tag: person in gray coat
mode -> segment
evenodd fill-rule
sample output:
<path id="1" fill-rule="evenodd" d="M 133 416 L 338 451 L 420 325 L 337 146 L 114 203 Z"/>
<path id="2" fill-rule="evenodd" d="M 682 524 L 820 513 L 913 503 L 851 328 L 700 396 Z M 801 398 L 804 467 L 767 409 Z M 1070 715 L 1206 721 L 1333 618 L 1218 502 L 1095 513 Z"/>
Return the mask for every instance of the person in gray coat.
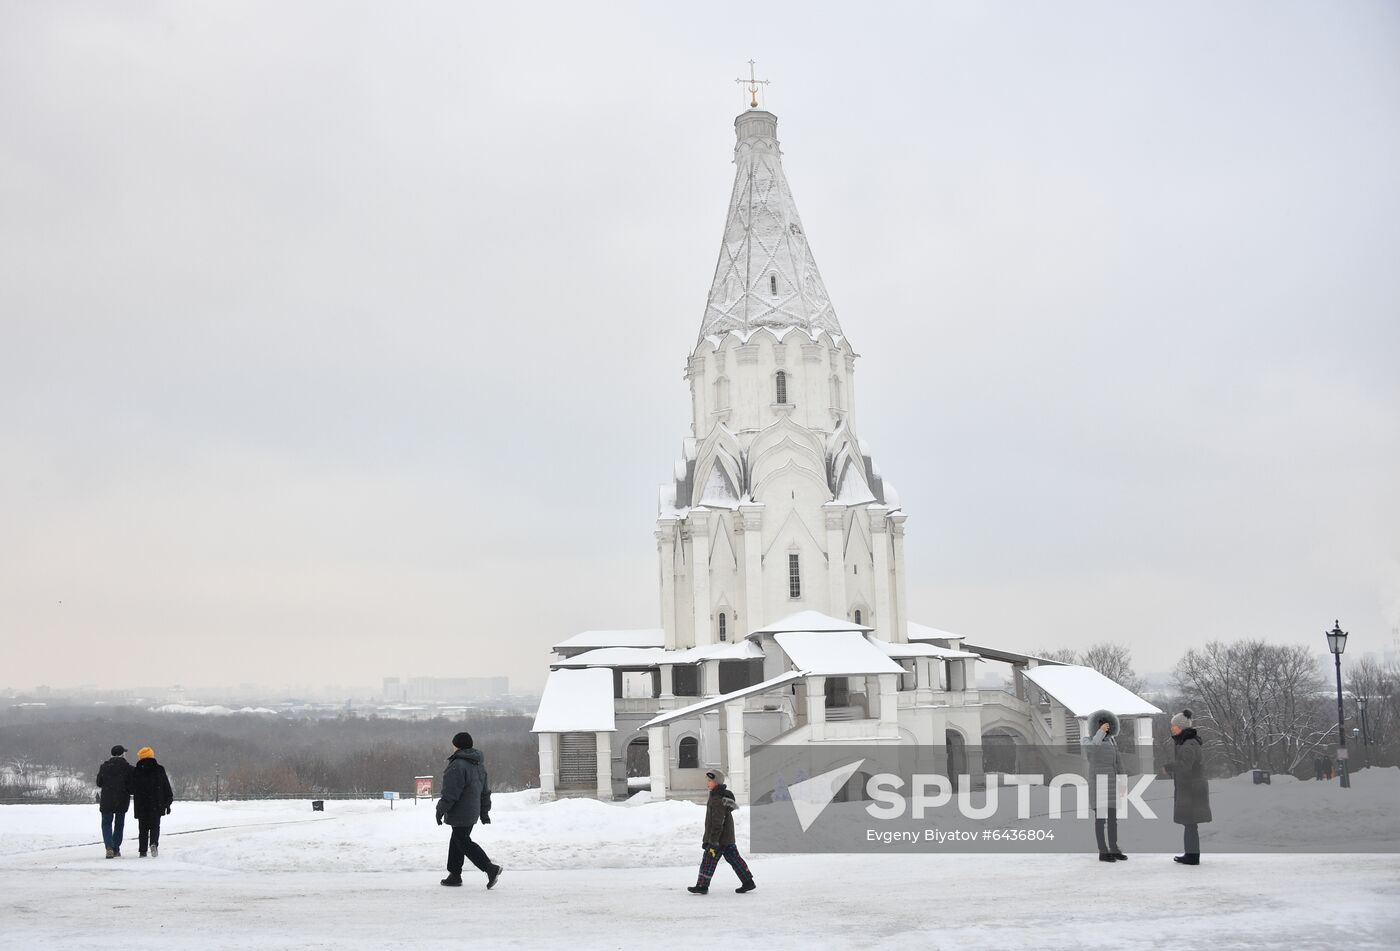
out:
<path id="1" fill-rule="evenodd" d="M 1189 709 L 1172 716 L 1170 728 L 1173 741 L 1173 759 L 1164 765 L 1174 784 L 1174 821 L 1184 826 L 1184 854 L 1174 858 L 1175 862 L 1185 865 L 1200 865 L 1199 823 L 1211 822 L 1208 782 L 1205 775 L 1202 743 L 1193 725 L 1193 714 Z"/>
<path id="2" fill-rule="evenodd" d="M 493 864 L 480 845 L 471 840 L 470 830 L 478 820 L 483 824 L 490 824 L 491 797 L 483 754 L 474 748 L 471 735 L 464 730 L 453 737 L 454 751 L 444 772 L 441 797 L 436 807 L 436 820 L 438 825 L 446 824 L 452 827 L 447 866 L 449 875 L 439 883 L 444 886 L 462 886 L 461 873 L 465 859 L 469 859 L 475 867 L 487 875 L 487 889 L 493 888 L 503 871 L 501 866 Z"/>
<path id="3" fill-rule="evenodd" d="M 1088 717 L 1091 735 L 1081 743 L 1088 763 L 1089 801 L 1096 814 L 1095 833 L 1100 862 L 1126 861 L 1128 857 L 1120 849 L 1117 840 L 1117 821 L 1118 777 L 1123 771 L 1121 756 L 1116 741 L 1120 728 L 1118 716 L 1107 710 L 1100 710 Z M 1099 802 L 1099 788 L 1102 784 L 1106 792 L 1105 801 Z"/>

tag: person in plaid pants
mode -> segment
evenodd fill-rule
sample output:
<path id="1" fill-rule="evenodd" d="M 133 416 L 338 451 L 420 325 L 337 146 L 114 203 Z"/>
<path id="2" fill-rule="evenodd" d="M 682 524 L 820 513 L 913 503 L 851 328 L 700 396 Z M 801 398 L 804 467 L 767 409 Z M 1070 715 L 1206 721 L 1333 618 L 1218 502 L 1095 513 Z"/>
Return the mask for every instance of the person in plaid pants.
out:
<path id="1" fill-rule="evenodd" d="M 733 869 L 742 884 L 735 891 L 741 894 L 753 891 L 756 887 L 751 871 L 737 848 L 733 818 L 733 813 L 738 807 L 735 797 L 723 782 L 724 774 L 717 768 L 712 768 L 704 774 L 710 791 L 707 804 L 702 861 L 696 885 L 687 888 L 691 894 L 706 895 L 721 856 L 725 859 Z"/>

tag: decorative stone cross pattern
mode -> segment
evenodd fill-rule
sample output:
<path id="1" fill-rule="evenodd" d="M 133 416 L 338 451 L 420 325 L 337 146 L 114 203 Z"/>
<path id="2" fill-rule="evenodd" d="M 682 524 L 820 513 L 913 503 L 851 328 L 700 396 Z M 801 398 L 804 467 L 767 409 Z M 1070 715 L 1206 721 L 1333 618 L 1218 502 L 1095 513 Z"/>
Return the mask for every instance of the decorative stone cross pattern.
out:
<path id="1" fill-rule="evenodd" d="M 734 81 L 742 86 L 748 86 L 747 90 L 751 96 L 750 108 L 758 108 L 757 94 L 759 85 L 767 85 L 771 82 L 767 80 L 757 80 L 755 76 L 755 61 L 751 59 L 748 62 L 750 66 L 750 76 L 748 80 L 742 78 L 738 78 Z"/>

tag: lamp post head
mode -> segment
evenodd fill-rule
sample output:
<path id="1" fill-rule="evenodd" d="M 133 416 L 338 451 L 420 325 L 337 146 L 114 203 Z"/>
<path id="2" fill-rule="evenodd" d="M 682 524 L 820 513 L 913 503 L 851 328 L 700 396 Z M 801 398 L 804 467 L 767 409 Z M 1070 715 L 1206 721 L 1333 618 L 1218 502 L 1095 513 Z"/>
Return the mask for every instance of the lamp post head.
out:
<path id="1" fill-rule="evenodd" d="M 1341 655 L 1344 651 L 1348 633 L 1341 630 L 1339 625 L 1339 621 L 1334 621 L 1334 628 L 1330 631 L 1325 632 L 1330 651 L 1335 655 Z"/>

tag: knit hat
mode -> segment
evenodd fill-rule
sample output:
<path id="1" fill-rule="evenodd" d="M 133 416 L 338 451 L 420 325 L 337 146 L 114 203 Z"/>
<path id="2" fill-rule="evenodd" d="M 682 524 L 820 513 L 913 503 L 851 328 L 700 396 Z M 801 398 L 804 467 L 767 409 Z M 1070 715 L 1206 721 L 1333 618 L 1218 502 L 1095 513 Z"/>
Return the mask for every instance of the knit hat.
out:
<path id="1" fill-rule="evenodd" d="M 113 746 L 110 751 L 111 756 L 120 756 L 127 752 L 127 748 L 119 744 Z"/>
<path id="2" fill-rule="evenodd" d="M 725 775 L 723 771 L 717 767 L 708 769 L 705 773 L 706 780 L 713 780 L 717 785 L 725 783 Z"/>
<path id="3" fill-rule="evenodd" d="M 155 755 L 154 750 L 148 746 L 141 748 L 138 752 L 138 760 L 150 759 L 154 759 Z"/>
<path id="4" fill-rule="evenodd" d="M 469 749 L 473 748 L 473 739 L 469 732 L 463 731 L 458 733 L 454 736 L 452 741 L 455 748 L 459 750 Z"/>
<path id="5" fill-rule="evenodd" d="M 1193 713 L 1188 708 L 1171 717 L 1171 725 L 1183 730 L 1192 728 L 1193 724 Z"/>

